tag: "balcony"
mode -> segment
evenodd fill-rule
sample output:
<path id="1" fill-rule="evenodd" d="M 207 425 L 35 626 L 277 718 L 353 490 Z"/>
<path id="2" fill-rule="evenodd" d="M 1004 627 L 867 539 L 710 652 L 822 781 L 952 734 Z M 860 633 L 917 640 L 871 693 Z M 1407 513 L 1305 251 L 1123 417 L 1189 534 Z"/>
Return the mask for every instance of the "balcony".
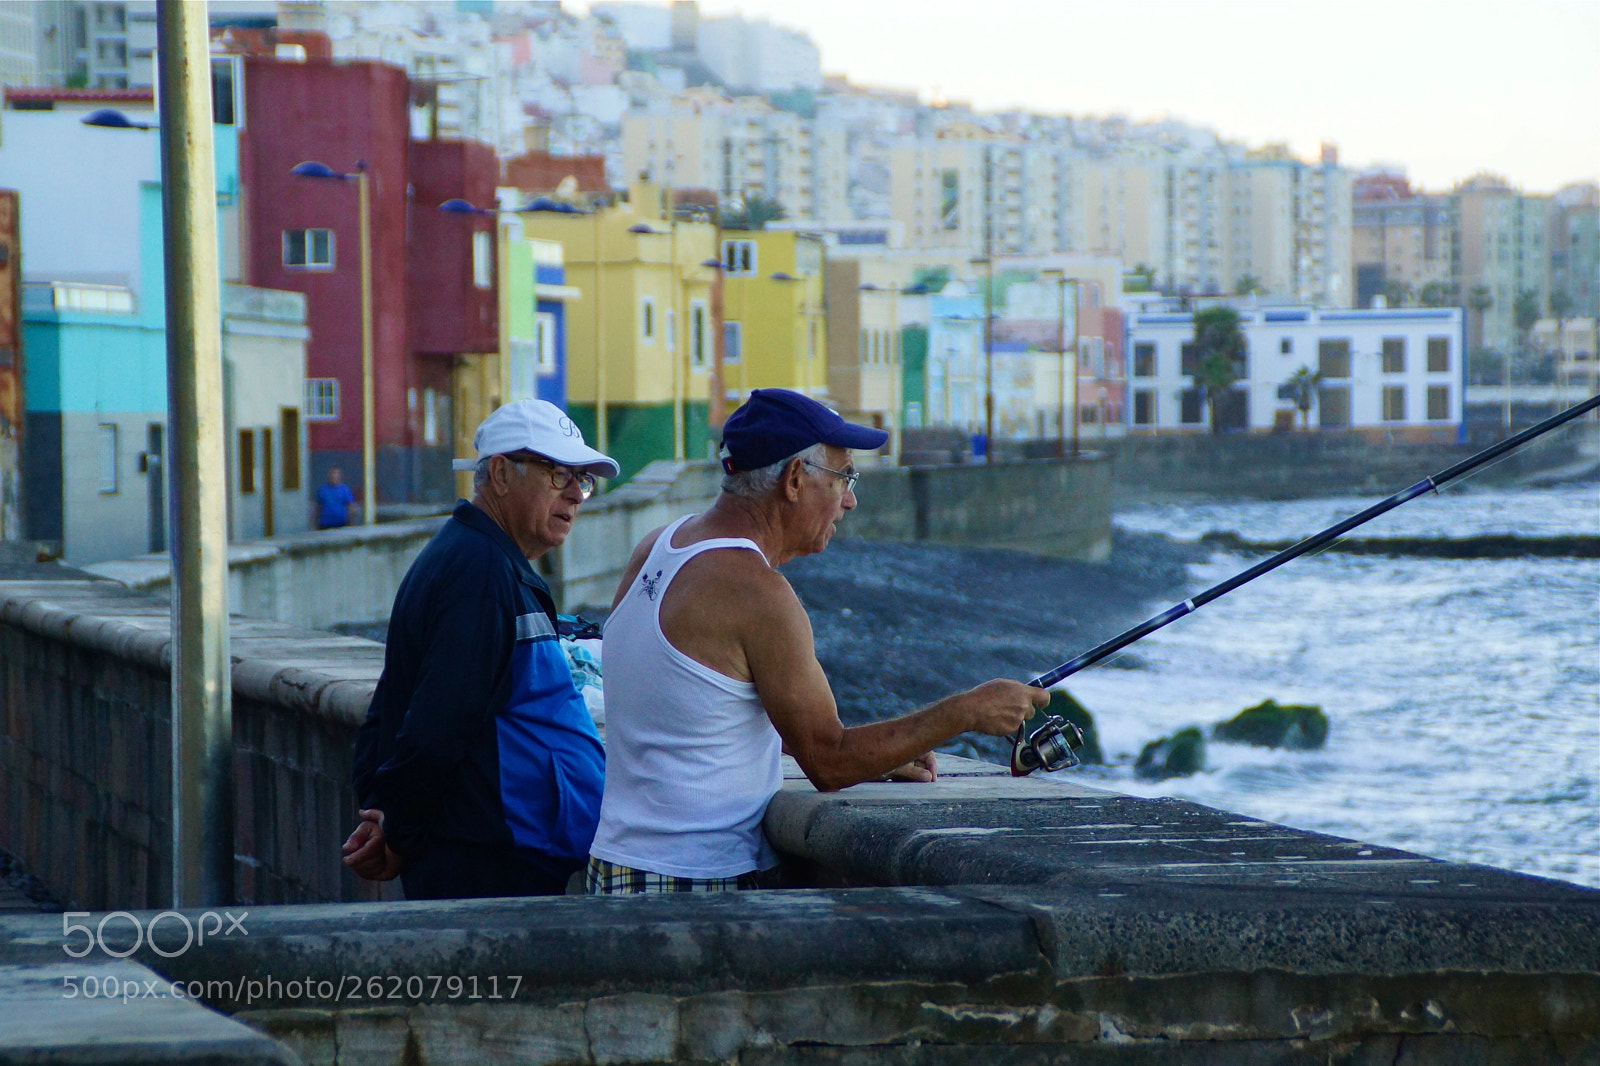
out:
<path id="1" fill-rule="evenodd" d="M 23 312 L 63 312 L 131 315 L 135 313 L 134 294 L 128 287 L 122 286 L 57 281 L 47 282 L 23 282 Z"/>

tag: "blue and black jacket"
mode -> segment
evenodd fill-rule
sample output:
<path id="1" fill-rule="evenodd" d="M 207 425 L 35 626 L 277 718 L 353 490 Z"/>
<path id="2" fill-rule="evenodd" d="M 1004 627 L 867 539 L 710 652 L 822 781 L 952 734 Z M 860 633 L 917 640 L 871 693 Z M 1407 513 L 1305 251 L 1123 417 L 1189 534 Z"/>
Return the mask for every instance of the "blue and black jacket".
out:
<path id="1" fill-rule="evenodd" d="M 356 743 L 354 784 L 361 805 L 384 811 L 386 843 L 407 858 L 422 854 L 434 839 L 447 839 L 530 850 L 551 858 L 581 862 L 586 857 L 598 820 L 604 777 L 604 749 L 557 641 L 555 606 L 549 590 L 508 535 L 485 513 L 464 499 L 410 567 L 396 595 L 388 630 L 384 669 Z"/>

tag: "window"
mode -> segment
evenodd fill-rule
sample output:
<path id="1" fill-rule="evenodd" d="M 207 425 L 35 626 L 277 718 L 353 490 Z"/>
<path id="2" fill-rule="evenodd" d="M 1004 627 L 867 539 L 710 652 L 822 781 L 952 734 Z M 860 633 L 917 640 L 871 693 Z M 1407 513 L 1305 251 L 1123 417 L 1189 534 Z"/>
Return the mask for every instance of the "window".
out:
<path id="1" fill-rule="evenodd" d="M 1384 338 L 1382 342 L 1382 372 L 1388 374 L 1395 374 L 1404 373 L 1406 368 L 1405 350 L 1406 346 L 1404 338 Z"/>
<path id="2" fill-rule="evenodd" d="M 1180 373 L 1186 376 L 1191 376 L 1199 371 L 1199 351 L 1196 343 L 1191 341 L 1181 343 L 1181 360 Z"/>
<path id="3" fill-rule="evenodd" d="M 1317 402 L 1319 426 L 1327 428 L 1346 427 L 1350 426 L 1350 389 L 1348 385 L 1321 386 L 1318 391 Z"/>
<path id="4" fill-rule="evenodd" d="M 724 240 L 722 247 L 722 261 L 725 274 L 732 276 L 753 276 L 757 274 L 757 266 L 758 260 L 756 242 L 749 240 Z"/>
<path id="5" fill-rule="evenodd" d="M 1100 337 L 1093 337 L 1091 343 L 1090 366 L 1095 377 L 1104 377 L 1104 339 Z"/>
<path id="6" fill-rule="evenodd" d="M 1427 387 L 1427 420 L 1432 421 L 1449 421 L 1450 401 L 1450 386 L 1437 385 Z"/>
<path id="7" fill-rule="evenodd" d="M 256 463 L 255 432 L 251 429 L 240 429 L 238 433 L 238 490 L 241 495 L 253 494 L 256 490 Z"/>
<path id="8" fill-rule="evenodd" d="M 535 362 L 537 373 L 542 376 L 554 375 L 557 371 L 557 322 L 554 312 L 535 312 Z"/>
<path id="9" fill-rule="evenodd" d="M 670 309 L 665 314 L 665 342 L 668 352 L 676 352 L 676 312 Z"/>
<path id="10" fill-rule="evenodd" d="M 946 231 L 954 231 L 960 229 L 960 216 L 959 203 L 960 195 L 958 171 L 951 169 L 940 172 L 940 213 L 941 227 Z"/>
<path id="11" fill-rule="evenodd" d="M 906 428 L 921 428 L 922 422 L 922 406 L 920 401 L 907 401 L 905 410 L 906 422 Z"/>
<path id="12" fill-rule="evenodd" d="M 424 445 L 436 445 L 439 440 L 438 409 L 438 399 L 436 391 L 431 388 L 424 388 L 422 398 L 423 428 L 422 432 Z"/>
<path id="13" fill-rule="evenodd" d="M 493 281 L 493 239 L 491 233 L 479 231 L 472 234 L 472 262 L 474 287 L 481 289 L 491 288 Z"/>
<path id="14" fill-rule="evenodd" d="M 1280 339 L 1280 355 L 1293 355 L 1293 343 L 1291 338 L 1285 337 Z"/>
<path id="15" fill-rule="evenodd" d="M 1439 373 L 1448 372 L 1450 368 L 1450 343 L 1448 337 L 1429 337 L 1427 341 L 1427 369 L 1429 373 Z"/>
<path id="16" fill-rule="evenodd" d="M 691 301 L 689 312 L 689 344 L 690 364 L 693 369 L 704 368 L 708 361 L 708 313 L 705 303 L 698 301 Z"/>
<path id="17" fill-rule="evenodd" d="M 1318 341 L 1318 371 L 1324 379 L 1341 379 L 1350 377 L 1350 341 L 1346 339 L 1323 339 Z"/>
<path id="18" fill-rule="evenodd" d="M 335 378 L 316 378 L 305 380 L 305 417 L 308 422 L 318 422 L 337 421 L 340 416 L 339 391 L 339 381 Z"/>
<path id="19" fill-rule="evenodd" d="M 1083 405 L 1080 409 L 1080 424 L 1087 425 L 1097 424 L 1099 410 L 1097 405 Z"/>
<path id="20" fill-rule="evenodd" d="M 641 302 L 640 320 L 641 326 L 641 339 L 646 342 L 652 342 L 655 337 L 655 306 L 653 298 L 644 297 Z"/>
<path id="21" fill-rule="evenodd" d="M 243 126 L 241 62 L 243 57 L 231 56 L 227 57 L 212 57 L 211 62 L 213 120 L 215 124 L 227 126 Z"/>
<path id="22" fill-rule="evenodd" d="M 1183 389 L 1180 395 L 1180 423 L 1185 424 L 1200 424 L 1203 419 L 1203 406 L 1201 390 L 1194 388 Z"/>
<path id="23" fill-rule="evenodd" d="M 283 231 L 283 262 L 285 267 L 331 270 L 334 264 L 334 233 L 328 229 L 300 229 Z"/>
<path id="24" fill-rule="evenodd" d="M 723 329 L 724 353 L 723 361 L 725 365 L 737 364 L 741 362 L 742 354 L 742 322 L 724 322 Z"/>
<path id="25" fill-rule="evenodd" d="M 1134 356 L 1133 377 L 1154 377 L 1156 373 L 1156 345 L 1152 343 L 1137 343 L 1134 347 Z"/>
<path id="26" fill-rule="evenodd" d="M 1147 389 L 1134 390 L 1133 397 L 1133 420 L 1135 425 L 1153 425 L 1155 421 L 1155 394 L 1153 390 Z"/>
<path id="27" fill-rule="evenodd" d="M 118 438 L 118 426 L 114 424 L 99 424 L 98 429 L 99 493 L 104 494 L 114 494 L 118 492 L 119 443 Z"/>
<path id="28" fill-rule="evenodd" d="M 1385 386 L 1382 391 L 1382 419 L 1386 422 L 1402 422 L 1406 420 L 1406 391 L 1405 386 Z"/>
<path id="29" fill-rule="evenodd" d="M 298 491 L 301 487 L 300 409 L 292 407 L 281 407 L 280 412 L 280 429 L 282 464 L 282 488 L 286 491 Z"/>

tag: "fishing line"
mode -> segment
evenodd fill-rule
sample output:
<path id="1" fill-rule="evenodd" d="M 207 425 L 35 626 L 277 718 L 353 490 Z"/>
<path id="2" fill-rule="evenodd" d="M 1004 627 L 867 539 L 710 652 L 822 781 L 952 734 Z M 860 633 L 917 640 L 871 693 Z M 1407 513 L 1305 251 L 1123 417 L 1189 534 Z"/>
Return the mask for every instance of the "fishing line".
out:
<path id="1" fill-rule="evenodd" d="M 1600 407 L 1600 393 L 1559 413 L 1478 452 L 1440 472 L 1426 478 L 1175 605 L 1032 680 L 1027 684 L 1046 689 L 1297 557 L 1322 550 L 1348 532 L 1428 492 L 1437 493 L 1441 487 L 1498 460 L 1527 443 Z M 1080 730 L 1056 716 L 1048 716 L 1044 725 L 1025 737 L 1025 725 L 1013 735 L 1011 773 L 1021 777 L 1040 769 L 1052 772 L 1078 763 L 1073 752 L 1083 744 Z"/>

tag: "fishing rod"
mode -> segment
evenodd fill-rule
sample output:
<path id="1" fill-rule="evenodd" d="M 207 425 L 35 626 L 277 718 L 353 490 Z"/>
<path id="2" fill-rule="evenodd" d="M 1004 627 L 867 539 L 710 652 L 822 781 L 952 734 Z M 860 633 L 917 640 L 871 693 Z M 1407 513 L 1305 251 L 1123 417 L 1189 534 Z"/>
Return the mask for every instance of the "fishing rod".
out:
<path id="1" fill-rule="evenodd" d="M 1600 393 L 1477 453 L 1305 539 L 1108 640 L 1027 683 L 1036 687 L 1048 688 L 1213 601 L 1292 560 L 1324 546 L 1357 527 L 1428 492 L 1433 491 L 1556 428 L 1600 407 Z M 1012 775 L 1022 777 L 1036 770 L 1055 771 L 1078 763 L 1074 751 L 1082 745 L 1081 732 L 1057 716 L 1049 716 L 1046 723 L 1024 738 L 1024 726 L 1013 735 Z"/>

